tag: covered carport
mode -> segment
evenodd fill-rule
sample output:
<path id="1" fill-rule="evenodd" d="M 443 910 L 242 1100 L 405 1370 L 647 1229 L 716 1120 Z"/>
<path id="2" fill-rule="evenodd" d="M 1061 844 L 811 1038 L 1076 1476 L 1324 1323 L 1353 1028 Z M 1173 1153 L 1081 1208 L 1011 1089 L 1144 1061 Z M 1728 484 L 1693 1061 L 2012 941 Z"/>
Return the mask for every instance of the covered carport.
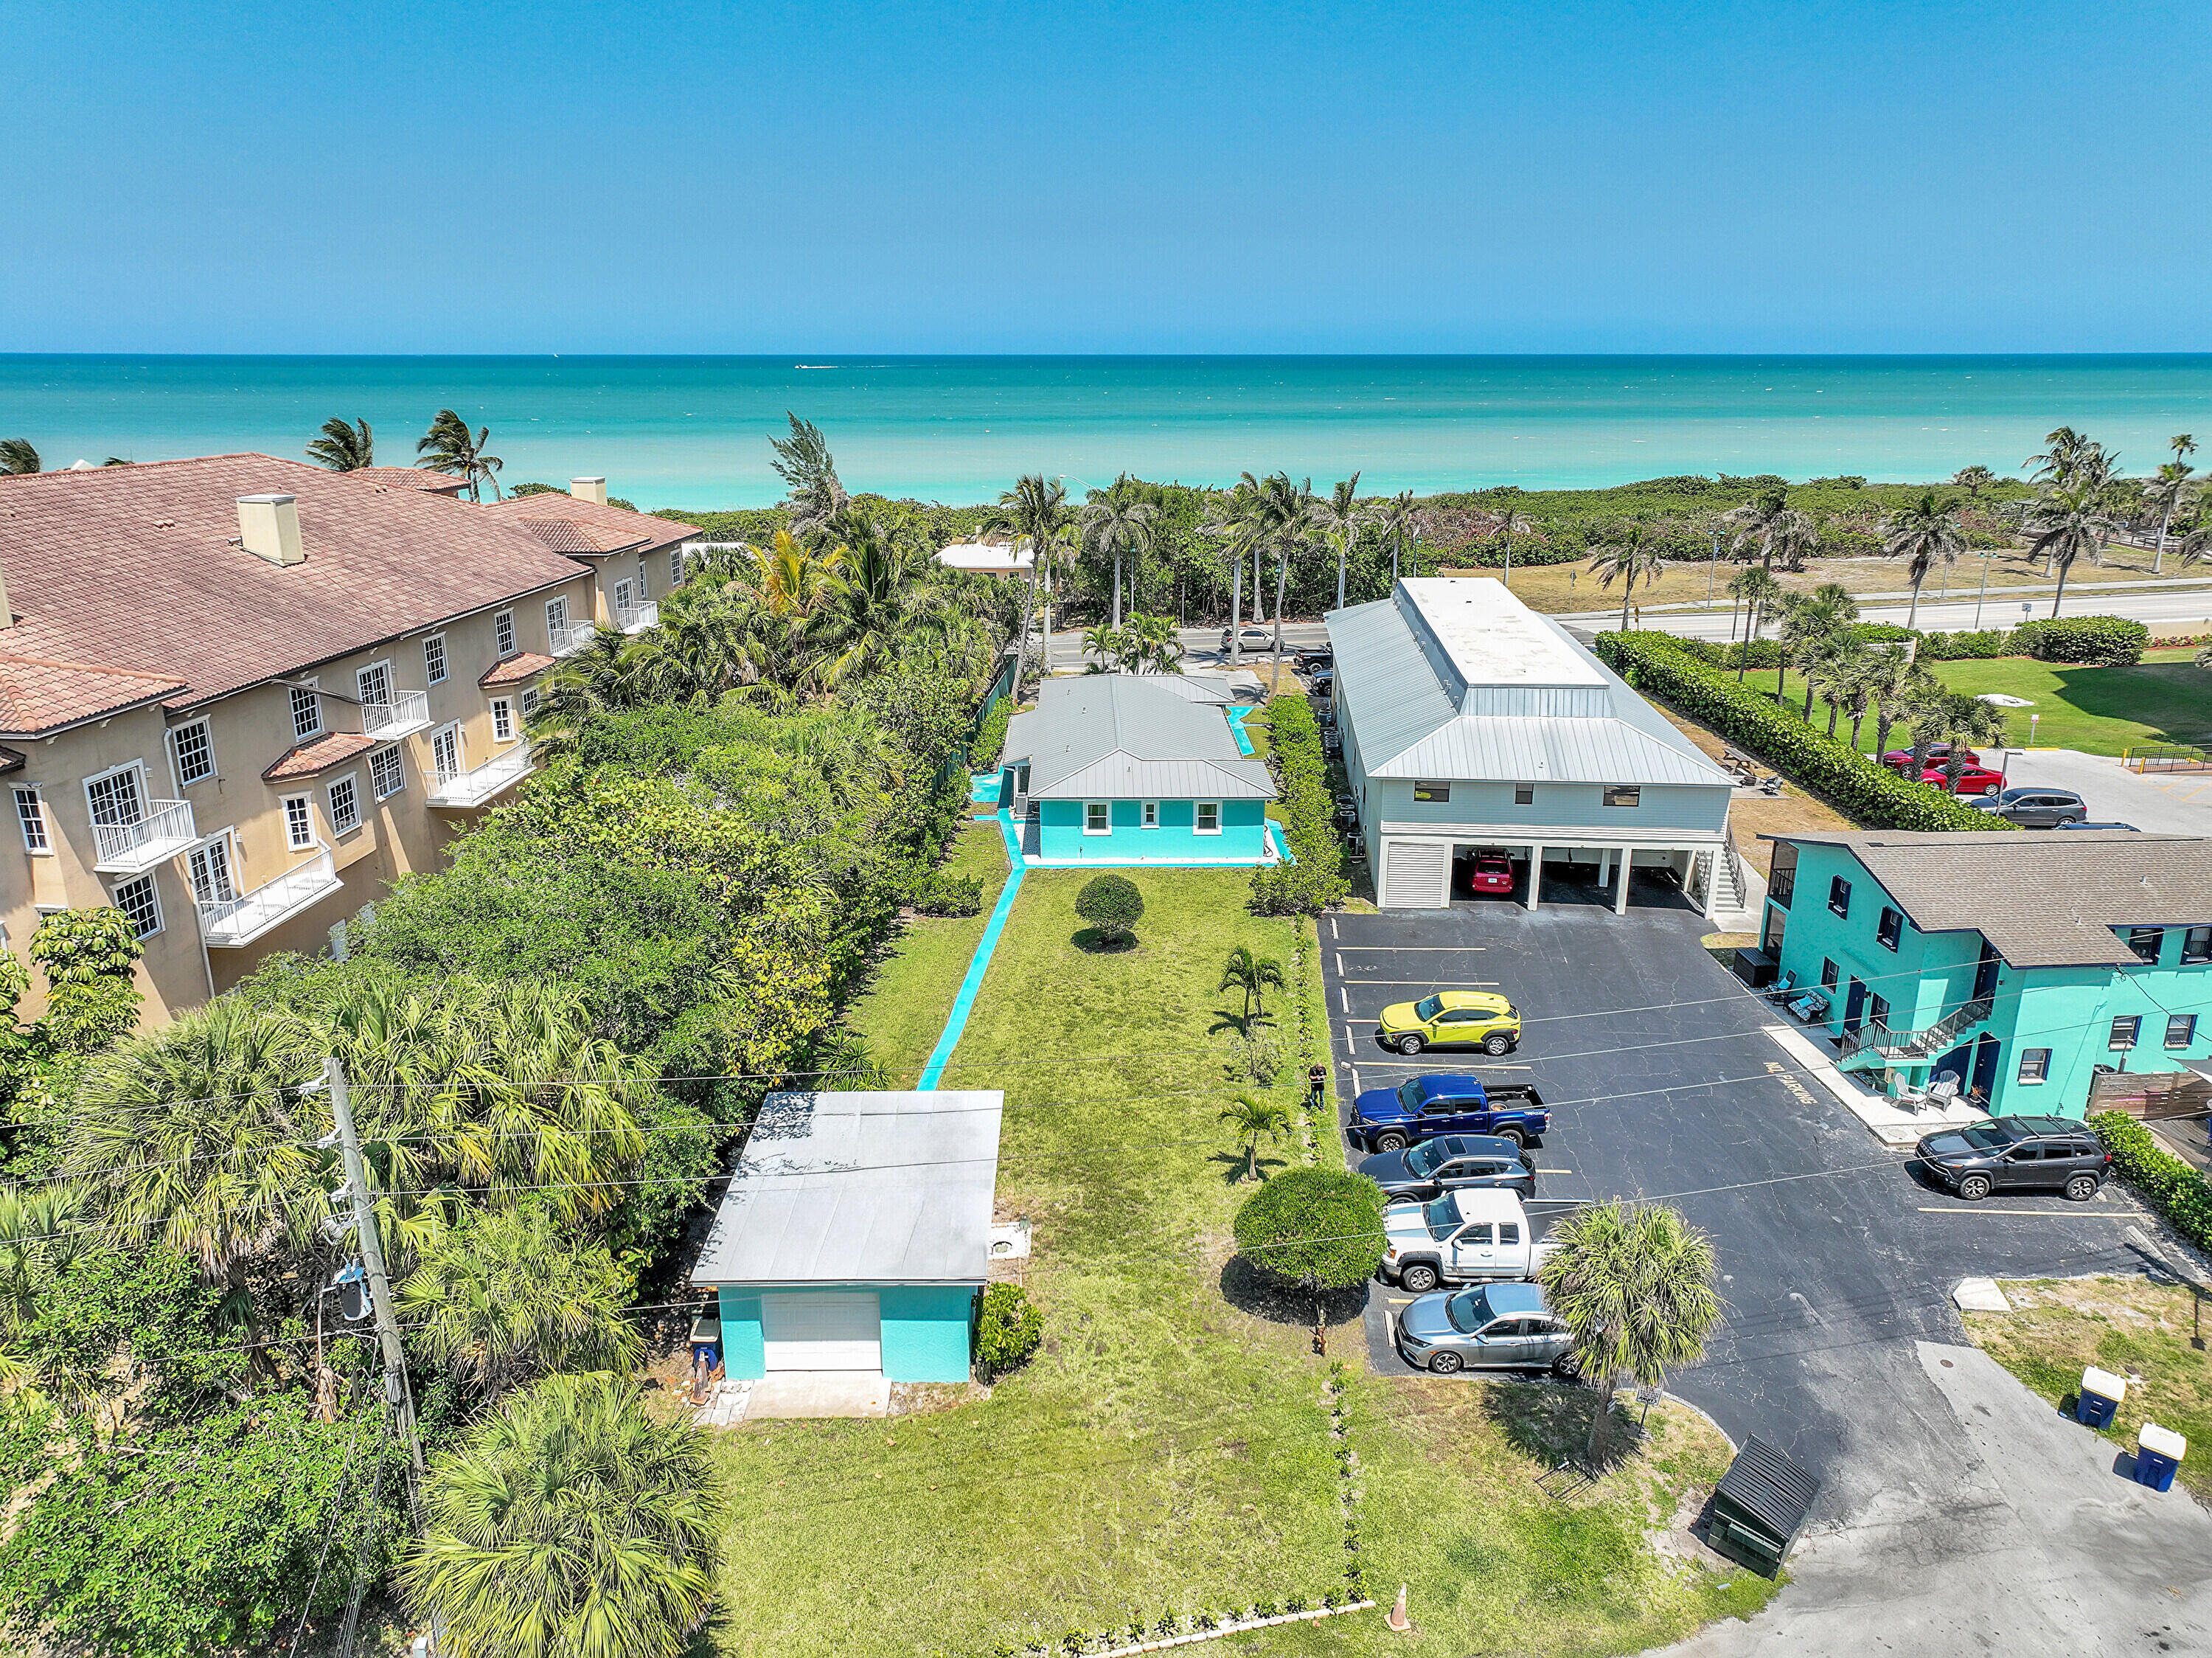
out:
<path id="1" fill-rule="evenodd" d="M 1462 901 L 1454 892 L 1456 862 L 1488 849 L 1504 850 L 1516 863 L 1520 902 L 1531 911 L 1541 906 L 1546 881 L 1559 881 L 1565 869 L 1595 869 L 1595 878 L 1577 878 L 1577 886 L 1593 885 L 1608 893 L 1614 913 L 1626 913 L 1630 902 L 1630 881 L 1635 872 L 1668 872 L 1678 889 L 1692 896 L 1702 915 L 1712 916 L 1723 883 L 1711 880 L 1709 861 L 1722 857 L 1721 836 L 1708 834 L 1656 843 L 1642 839 L 1616 843 L 1593 842 L 1586 838 L 1540 840 L 1499 836 L 1484 838 L 1461 832 L 1409 832 L 1406 825 L 1384 825 L 1376 875 L 1378 907 L 1385 909 L 1436 909 Z"/>

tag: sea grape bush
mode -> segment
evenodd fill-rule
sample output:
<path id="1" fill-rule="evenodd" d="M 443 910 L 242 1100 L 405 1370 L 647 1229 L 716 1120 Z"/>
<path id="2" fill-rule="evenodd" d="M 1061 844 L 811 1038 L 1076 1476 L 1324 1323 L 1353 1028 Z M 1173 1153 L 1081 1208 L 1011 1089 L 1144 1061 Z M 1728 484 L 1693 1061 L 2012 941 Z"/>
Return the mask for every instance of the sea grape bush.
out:
<path id="1" fill-rule="evenodd" d="M 1305 696 L 1288 692 L 1273 697 L 1266 706 L 1271 738 L 1270 763 L 1276 775 L 1285 820 L 1278 825 L 1294 861 L 1256 870 L 1253 881 L 1252 909 L 1262 914 L 1315 914 L 1345 898 L 1350 887 L 1342 872 L 1342 851 L 1334 826 L 1328 768 L 1318 724 Z"/>

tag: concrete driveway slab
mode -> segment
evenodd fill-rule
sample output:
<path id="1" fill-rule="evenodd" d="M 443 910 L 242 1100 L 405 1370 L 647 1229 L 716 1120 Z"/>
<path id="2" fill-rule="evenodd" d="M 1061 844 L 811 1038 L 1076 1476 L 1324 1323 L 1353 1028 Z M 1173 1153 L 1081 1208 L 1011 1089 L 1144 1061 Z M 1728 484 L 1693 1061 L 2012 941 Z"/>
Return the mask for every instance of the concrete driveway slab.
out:
<path id="1" fill-rule="evenodd" d="M 2066 749 L 2012 750 L 2005 774 L 2009 786 L 2061 788 L 2080 794 L 2095 821 L 2123 821 L 2147 832 L 2212 835 L 2212 773 L 2139 774 L 2124 766 L 2114 758 Z"/>

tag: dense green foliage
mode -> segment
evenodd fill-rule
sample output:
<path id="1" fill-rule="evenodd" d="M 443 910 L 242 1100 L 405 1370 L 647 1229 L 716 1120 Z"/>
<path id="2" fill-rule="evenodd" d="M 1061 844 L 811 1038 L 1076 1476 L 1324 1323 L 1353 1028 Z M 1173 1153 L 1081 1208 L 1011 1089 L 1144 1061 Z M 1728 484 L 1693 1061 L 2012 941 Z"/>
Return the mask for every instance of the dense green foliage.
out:
<path id="1" fill-rule="evenodd" d="M 1078 895 L 1073 909 L 1109 944 L 1120 944 L 1133 936 L 1134 926 L 1144 912 L 1144 900 L 1139 890 L 1126 876 L 1105 873 L 1087 882 Z"/>
<path id="2" fill-rule="evenodd" d="M 1327 762 L 1319 728 L 1306 697 L 1288 692 L 1273 697 L 1267 705 L 1270 737 L 1269 764 L 1276 777 L 1283 818 L 1280 826 L 1291 857 L 1254 872 L 1253 905 L 1261 914 L 1315 913 L 1342 900 L 1350 888 L 1342 867 L 1342 849 L 1335 832 Z"/>
<path id="3" fill-rule="evenodd" d="M 18 1001 L 31 987 L 30 975 L 12 955 L 0 951 L 0 1122 L 6 1127 L 6 1170 L 18 1179 L 50 1173 L 57 1152 L 61 1125 L 85 1062 L 133 1027 L 143 999 L 136 986 L 132 970 L 143 952 L 127 918 L 112 908 L 57 911 L 40 917 L 26 949 L 48 984 L 46 1015 L 27 1025 L 11 1017 Z"/>
<path id="4" fill-rule="evenodd" d="M 1649 632 L 1600 634 L 1596 651 L 1605 663 L 1644 694 L 1656 696 L 1826 799 L 1861 823 L 1871 826 L 1917 830 L 1998 830 L 2010 827 L 2003 820 L 1977 811 L 1930 785 L 1899 776 L 1851 747 L 1811 728 L 1765 693 L 1747 687 L 1686 652 L 1671 636 Z"/>
<path id="5" fill-rule="evenodd" d="M 1003 1282 L 988 1284 L 981 1295 L 975 1344 L 978 1360 L 987 1377 L 994 1379 L 1021 1365 L 1033 1355 L 1042 1339 L 1043 1315 L 1020 1285 Z"/>
<path id="6" fill-rule="evenodd" d="M 2203 1174 L 2184 1160 L 2160 1148 L 2149 1131 L 2132 1119 L 2118 1112 L 2103 1112 L 2090 1117 L 2089 1124 L 2112 1157 L 2114 1167 L 2190 1242 L 2200 1249 L 2212 1249 L 2212 1189 Z"/>
<path id="7" fill-rule="evenodd" d="M 1328 1290 L 1350 1288 L 1367 1281 L 1381 1265 L 1385 1241 L 1382 1226 L 1383 1195 L 1380 1187 L 1367 1177 L 1333 1168 L 1294 1168 L 1269 1179 L 1238 1209 L 1232 1228 L 1240 1253 L 1270 1274 L 1316 1297 Z"/>
<path id="8" fill-rule="evenodd" d="M 942 870 L 932 870 L 922 875 L 914 885 L 910 899 L 915 909 L 923 915 L 955 917 L 973 916 L 981 910 L 982 880 L 975 875 L 956 875 Z"/>
<path id="9" fill-rule="evenodd" d="M 2139 661 L 2150 637 L 2148 629 L 2140 621 L 2113 616 L 2076 616 L 2028 621 L 2013 630 L 2011 654 L 2025 654 L 2045 661 L 2107 666 L 2132 666 Z"/>
<path id="10" fill-rule="evenodd" d="M 969 764 L 972 771 L 981 774 L 995 771 L 999 765 L 1012 710 L 1011 699 L 1002 697 L 993 704 L 980 723 L 969 749 Z"/>

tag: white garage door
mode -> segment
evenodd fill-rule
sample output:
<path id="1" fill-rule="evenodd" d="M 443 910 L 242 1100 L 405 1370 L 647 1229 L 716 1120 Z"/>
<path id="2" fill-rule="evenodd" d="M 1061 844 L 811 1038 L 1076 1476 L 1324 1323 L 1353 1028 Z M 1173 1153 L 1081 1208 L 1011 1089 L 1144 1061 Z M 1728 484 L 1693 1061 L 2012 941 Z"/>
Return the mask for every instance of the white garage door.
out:
<path id="1" fill-rule="evenodd" d="M 820 1291 L 763 1294 L 762 1300 L 766 1370 L 881 1370 L 879 1299 L 874 1292 Z"/>
<path id="2" fill-rule="evenodd" d="M 1383 879 L 1378 905 L 1386 909 L 1447 907 L 1449 899 L 1449 881 L 1451 863 L 1451 844 L 1442 841 L 1393 841 L 1386 842 Z"/>

